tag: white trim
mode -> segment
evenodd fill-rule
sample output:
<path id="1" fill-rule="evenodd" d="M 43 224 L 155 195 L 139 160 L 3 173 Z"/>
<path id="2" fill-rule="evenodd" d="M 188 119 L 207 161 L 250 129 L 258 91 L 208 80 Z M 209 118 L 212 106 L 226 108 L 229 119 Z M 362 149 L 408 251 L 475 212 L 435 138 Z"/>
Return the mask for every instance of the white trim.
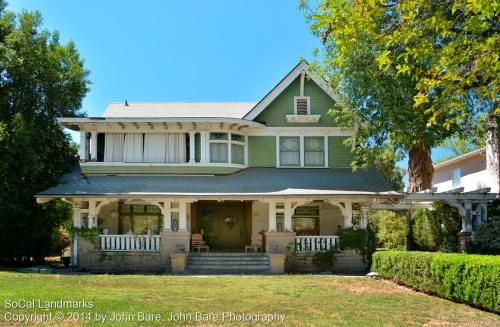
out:
<path id="1" fill-rule="evenodd" d="M 97 160 L 97 133 L 96 131 L 92 131 L 91 134 L 91 151 L 90 156 L 91 160 Z"/>
<path id="2" fill-rule="evenodd" d="M 302 132 L 305 136 L 321 136 L 325 135 L 332 136 L 343 136 L 347 137 L 352 135 L 352 128 L 330 127 L 269 127 L 259 130 L 253 130 L 247 133 L 248 136 L 273 136 L 279 134 L 285 136 L 290 136 L 297 135 Z"/>
<path id="3" fill-rule="evenodd" d="M 190 163 L 194 163 L 195 161 L 195 133 L 194 131 L 190 131 L 189 134 L 189 141 L 190 139 L 189 146 L 189 157 L 190 157 L 189 161 Z"/>
<path id="4" fill-rule="evenodd" d="M 285 120 L 286 118 L 287 123 L 316 123 L 320 121 L 321 115 L 309 115 L 311 114 L 305 115 L 300 115 L 294 114 L 296 115 L 285 115 Z"/>
<path id="5" fill-rule="evenodd" d="M 341 104 L 339 96 L 334 89 L 330 87 L 326 81 L 319 77 L 312 71 L 308 71 L 309 66 L 307 62 L 302 61 L 286 75 L 284 79 L 279 82 L 251 111 L 244 116 L 244 119 L 253 120 L 275 99 L 303 72 L 306 71 L 307 75 L 326 93 L 334 100 Z"/>
<path id="6" fill-rule="evenodd" d="M 324 155 L 325 167 L 328 168 L 329 168 L 329 151 L 328 153 L 329 148 L 329 144 L 328 140 L 329 140 L 328 136 L 325 135 L 324 138 Z"/>
<path id="7" fill-rule="evenodd" d="M 304 140 L 304 135 L 300 135 L 299 138 L 299 159 L 300 167 L 304 167 L 305 160 L 304 159 L 305 155 Z"/>
<path id="8" fill-rule="evenodd" d="M 207 132 L 206 131 L 202 131 L 201 133 L 200 131 L 200 163 L 205 164 L 207 163 L 207 150 L 206 146 L 207 144 L 206 140 L 207 136 Z"/>
<path id="9" fill-rule="evenodd" d="M 87 132 L 83 131 L 80 131 L 80 147 L 79 151 L 80 156 L 80 160 L 84 160 L 82 161 L 88 160 L 87 155 Z"/>
<path id="10" fill-rule="evenodd" d="M 136 163 L 126 162 L 86 162 L 84 163 L 80 163 L 81 167 L 109 166 L 116 167 L 129 166 L 152 167 L 213 167 L 222 166 L 224 167 L 245 168 L 248 166 L 240 164 L 218 163 L 193 163 L 189 162 L 183 163 L 148 163 L 140 162 Z"/>

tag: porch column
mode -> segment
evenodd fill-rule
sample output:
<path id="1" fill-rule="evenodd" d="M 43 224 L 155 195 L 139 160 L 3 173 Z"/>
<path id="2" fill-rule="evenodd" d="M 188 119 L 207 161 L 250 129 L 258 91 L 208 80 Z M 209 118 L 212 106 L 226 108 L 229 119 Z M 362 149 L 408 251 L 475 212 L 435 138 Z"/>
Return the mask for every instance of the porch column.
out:
<path id="1" fill-rule="evenodd" d="M 80 208 L 76 207 L 73 207 L 73 223 L 76 228 L 80 228 L 81 226 L 81 215 Z"/>
<path id="2" fill-rule="evenodd" d="M 163 230 L 166 231 L 172 231 L 172 226 L 171 207 L 171 203 L 170 201 L 166 201 L 164 202 L 163 217 L 163 226 L 164 226 Z"/>
<path id="3" fill-rule="evenodd" d="M 91 160 L 97 160 L 97 133 L 96 131 L 92 131 L 91 134 Z"/>
<path id="4" fill-rule="evenodd" d="M 465 203 L 465 215 L 462 215 L 462 231 L 460 232 L 472 232 L 472 201 L 471 203 L 470 201 Z"/>
<path id="5" fill-rule="evenodd" d="M 345 204 L 344 224 L 344 228 L 351 228 L 352 226 L 352 202 L 350 201 L 346 201 Z"/>
<path id="6" fill-rule="evenodd" d="M 206 163 L 207 161 L 207 133 L 206 131 L 202 131 L 201 133 L 200 131 L 200 147 L 201 151 L 200 160 L 201 163 Z"/>
<path id="7" fill-rule="evenodd" d="M 80 131 L 80 146 L 79 150 L 80 154 L 80 159 L 81 161 L 85 161 L 88 159 L 87 156 L 87 132 L 83 131 Z"/>
<path id="8" fill-rule="evenodd" d="M 284 204 L 285 205 L 284 212 L 284 231 L 289 232 L 287 231 L 292 231 L 292 214 L 293 214 L 292 210 L 292 206 L 291 202 L 287 200 Z"/>
<path id="9" fill-rule="evenodd" d="M 179 204 L 179 228 L 178 230 L 182 232 L 183 231 L 187 231 L 187 208 L 188 202 L 184 201 L 180 201 Z"/>
<path id="10" fill-rule="evenodd" d="M 272 201 L 267 203 L 269 204 L 269 221 L 268 232 L 275 232 L 276 230 L 276 202 Z"/>
<path id="11" fill-rule="evenodd" d="M 360 227 L 362 229 L 366 229 L 368 224 L 368 212 L 369 208 L 365 207 L 363 207 L 361 208 L 361 212 Z"/>
<path id="12" fill-rule="evenodd" d="M 189 141 L 190 145 L 189 150 L 190 150 L 189 159 L 190 157 L 189 161 L 190 163 L 194 163 L 195 161 L 195 133 L 194 131 L 190 131 L 189 134 Z"/>
<path id="13" fill-rule="evenodd" d="M 88 223 L 88 227 L 91 228 L 97 228 L 98 224 L 96 214 L 97 216 L 96 209 L 96 201 L 94 200 L 89 200 Z"/>

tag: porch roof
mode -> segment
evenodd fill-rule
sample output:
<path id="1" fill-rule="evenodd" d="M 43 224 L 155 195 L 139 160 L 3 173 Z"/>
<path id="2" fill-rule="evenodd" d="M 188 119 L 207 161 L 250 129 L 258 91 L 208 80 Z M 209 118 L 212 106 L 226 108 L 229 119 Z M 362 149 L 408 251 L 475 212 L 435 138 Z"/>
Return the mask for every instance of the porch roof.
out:
<path id="1" fill-rule="evenodd" d="M 240 198 L 254 196 L 270 197 L 295 196 L 351 196 L 358 195 L 382 197 L 401 197 L 399 193 L 393 191 L 387 186 L 379 172 L 374 169 L 353 171 L 349 168 L 320 169 L 258 168 L 248 168 L 236 173 L 225 175 L 201 175 L 197 176 L 189 175 L 116 175 L 112 176 L 82 175 L 78 169 L 69 174 L 63 176 L 59 184 L 36 195 L 40 198 L 65 197 L 128 197 L 132 198 L 140 196 L 157 197 L 174 196 L 178 197 L 209 196 L 233 197 Z"/>

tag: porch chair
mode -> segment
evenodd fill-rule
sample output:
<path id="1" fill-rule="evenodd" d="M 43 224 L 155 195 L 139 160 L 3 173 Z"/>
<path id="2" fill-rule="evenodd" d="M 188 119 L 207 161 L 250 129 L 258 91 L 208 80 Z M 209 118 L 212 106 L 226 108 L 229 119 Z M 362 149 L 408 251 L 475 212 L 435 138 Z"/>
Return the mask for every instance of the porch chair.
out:
<path id="1" fill-rule="evenodd" d="M 201 248 L 206 250 L 206 252 L 209 252 L 209 246 L 205 244 L 205 243 L 203 240 L 203 235 L 201 234 L 192 234 L 192 250 L 197 249 L 199 253 Z"/>
<path id="2" fill-rule="evenodd" d="M 248 252 L 248 249 L 252 249 L 254 252 L 258 252 L 259 249 L 262 253 L 262 250 L 263 236 L 260 234 L 252 234 L 251 237 L 251 244 L 245 246 L 245 252 Z"/>

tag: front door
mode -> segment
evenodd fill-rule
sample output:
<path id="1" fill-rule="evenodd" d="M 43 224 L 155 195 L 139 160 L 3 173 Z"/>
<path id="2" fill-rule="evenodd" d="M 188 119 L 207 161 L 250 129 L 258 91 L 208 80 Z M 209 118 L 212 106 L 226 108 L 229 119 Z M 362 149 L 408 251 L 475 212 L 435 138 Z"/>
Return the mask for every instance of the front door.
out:
<path id="1" fill-rule="evenodd" d="M 247 224 L 247 210 L 246 203 L 242 202 L 225 202 L 221 203 L 207 202 L 199 202 L 197 210 L 199 213 L 199 229 L 203 232 L 205 240 L 212 249 L 237 249 L 242 250 L 247 243 L 249 232 Z"/>

